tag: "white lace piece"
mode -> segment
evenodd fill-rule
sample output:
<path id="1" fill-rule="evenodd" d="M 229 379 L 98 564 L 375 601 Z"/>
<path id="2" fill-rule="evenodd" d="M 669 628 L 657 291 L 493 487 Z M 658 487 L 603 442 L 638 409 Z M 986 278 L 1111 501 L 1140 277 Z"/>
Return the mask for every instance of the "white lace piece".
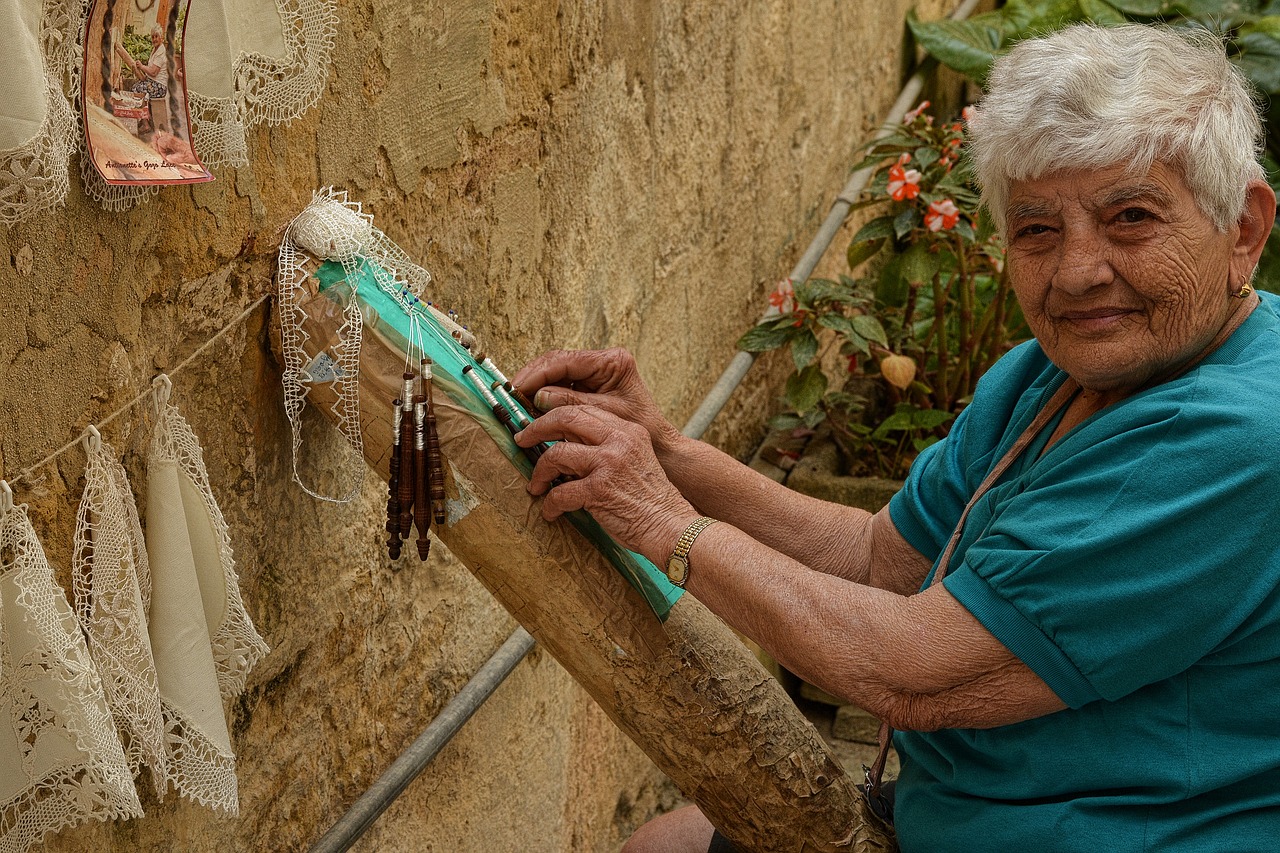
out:
<path id="1" fill-rule="evenodd" d="M 304 327 L 305 313 L 301 306 L 311 293 L 306 283 L 311 258 L 302 247 L 319 246 L 339 259 L 357 260 L 360 244 L 373 234 L 372 218 L 361 212 L 358 204 L 347 203 L 345 194 L 328 190 L 315 193 L 311 202 L 288 226 L 278 252 L 277 283 L 283 361 L 282 380 L 286 413 L 292 429 L 292 468 L 294 481 L 314 498 L 339 503 L 351 501 L 360 487 L 363 473 L 363 442 L 359 426 L 358 371 L 363 321 L 358 307 L 353 299 L 343 309 L 344 322 L 325 350 L 333 367 L 329 372 L 337 396 L 332 408 L 350 451 L 340 474 L 339 494 L 328 495 L 306 483 L 297 468 L 303 439 L 301 419 L 312 377 L 308 370 L 306 343 L 312 339 Z"/>
<path id="2" fill-rule="evenodd" d="M 173 462 L 182 474 L 183 505 L 194 555 L 220 692 L 223 698 L 233 698 L 243 691 L 249 672 L 270 650 L 254 627 L 242 599 L 227 525 L 210 487 L 201 447 L 196 436 L 177 408 L 166 401 L 162 405 L 151 449 L 151 462 Z"/>
<path id="3" fill-rule="evenodd" d="M 0 224 L 9 225 L 63 203 L 69 190 L 68 160 L 75 145 L 76 118 L 62 90 L 66 57 L 62 46 L 66 31 L 60 27 L 69 23 L 65 0 L 47 0 L 41 9 L 37 52 L 43 57 L 41 69 L 30 68 L 34 78 L 43 89 L 44 101 L 43 117 L 36 135 L 16 147 L 0 151 Z M 17 45 L 6 45 L 5 52 L 14 53 Z M 22 84 L 21 80 L 10 80 L 11 84 Z"/>
<path id="4" fill-rule="evenodd" d="M 72 576 L 75 610 L 103 684 L 106 699 L 115 720 L 131 775 L 136 779 L 142 767 L 148 767 L 158 795 L 162 796 L 168 776 L 159 690 L 146 621 L 151 582 L 144 540 L 127 476 L 114 451 L 95 434 L 87 443 L 86 487 L 78 510 L 73 553 Z"/>
<path id="5" fill-rule="evenodd" d="M 23 506 L 13 507 L 10 493 L 0 499 L 0 701 L 9 724 L 0 729 L 0 853 L 24 853 L 50 833 L 92 819 L 104 820 L 141 816 L 142 810 L 100 681 L 75 616 L 53 574 Z"/>
<path id="6" fill-rule="evenodd" d="M 235 64 L 236 90 L 244 105 L 246 124 L 253 125 L 262 122 L 274 125 L 294 120 L 314 105 L 324 90 L 338 23 L 335 0 L 276 0 L 276 8 L 283 26 L 284 56 L 274 56 L 251 50 L 241 53 Z"/>
<path id="7" fill-rule="evenodd" d="M 193 129 L 193 138 L 197 154 L 208 168 L 223 166 L 242 166 L 249 163 L 244 123 L 239 115 L 241 111 L 233 99 L 206 96 L 194 91 L 189 91 L 189 106 Z"/>
<path id="8" fill-rule="evenodd" d="M 372 218 L 344 193 L 331 187 L 314 193 L 311 202 L 290 222 L 278 252 L 277 280 L 282 348 L 285 365 L 282 378 L 286 412 L 291 425 L 294 481 L 315 498 L 337 502 L 349 501 L 358 489 L 363 470 L 363 444 L 359 420 L 358 372 L 363 321 L 356 299 L 349 299 L 343 307 L 344 322 L 330 341 L 314 341 L 306 326 L 307 313 L 302 304 L 314 295 L 314 288 L 308 286 L 309 268 L 322 260 L 341 262 L 353 295 L 359 286 L 357 273 L 365 263 L 378 288 L 393 298 L 407 312 L 429 310 L 442 325 L 473 343 L 474 336 L 424 300 L 432 275 L 409 258 L 398 245 L 373 225 Z M 321 494 L 304 482 L 297 469 L 302 441 L 301 417 L 311 383 L 331 382 L 336 398 L 331 410 L 337 415 L 338 427 L 352 451 L 342 474 L 349 487 L 340 497 Z M 313 376 L 307 369 L 323 364 L 323 375 Z"/>
<path id="9" fill-rule="evenodd" d="M 208 166 L 241 166 L 248 163 L 246 131 L 258 123 L 278 124 L 293 121 L 312 107 L 324 91 L 338 23 L 336 0 L 227 0 L 228 30 L 235 33 L 226 76 L 235 83 L 233 97 L 188 90 L 195 148 Z M 92 0 L 42 0 L 40 41 L 47 104 L 40 132 L 19 147 L 0 151 L 0 224 L 9 225 L 64 203 L 69 189 L 70 157 L 78 151 L 85 193 L 112 213 L 127 210 L 159 192 L 157 187 L 107 185 L 90 161 L 82 127 L 80 97 L 85 26 Z M 270 17 L 280 29 L 266 38 L 242 22 Z M 10 21 L 1 20 L 7 31 Z M 38 4 L 41 0 L 18 0 Z"/>

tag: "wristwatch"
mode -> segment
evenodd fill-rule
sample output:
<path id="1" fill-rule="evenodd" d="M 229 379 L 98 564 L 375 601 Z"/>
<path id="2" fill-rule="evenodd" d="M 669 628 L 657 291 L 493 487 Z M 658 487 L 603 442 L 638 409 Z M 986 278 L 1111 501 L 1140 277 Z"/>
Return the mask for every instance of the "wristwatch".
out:
<path id="1" fill-rule="evenodd" d="M 670 581 L 676 586 L 684 587 L 687 581 L 689 572 L 689 563 L 688 556 L 697 536 L 706 528 L 718 520 L 704 516 L 697 519 L 686 528 L 678 539 L 674 549 L 666 564 L 666 573 Z"/>

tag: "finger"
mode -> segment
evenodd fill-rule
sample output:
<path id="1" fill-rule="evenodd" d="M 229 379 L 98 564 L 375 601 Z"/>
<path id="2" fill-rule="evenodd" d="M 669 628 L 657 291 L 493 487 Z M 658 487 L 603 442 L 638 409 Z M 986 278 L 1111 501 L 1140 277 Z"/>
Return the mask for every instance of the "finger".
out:
<path id="1" fill-rule="evenodd" d="M 514 436 L 517 445 L 526 447 L 545 442 L 571 441 L 582 444 L 597 445 L 604 443 L 610 436 L 631 431 L 632 427 L 628 422 L 609 412 L 590 406 L 569 406 L 556 409 L 538 418 Z"/>
<path id="2" fill-rule="evenodd" d="M 544 413 L 566 406 L 589 406 L 601 409 L 624 418 L 629 408 L 628 401 L 615 395 L 598 393 L 558 386 L 546 386 L 538 390 L 533 401 L 536 407 Z"/>
<path id="3" fill-rule="evenodd" d="M 544 497 L 541 508 L 541 514 L 546 521 L 553 521 L 564 514 L 586 508 L 585 504 L 589 491 L 589 486 L 580 480 L 571 480 L 556 486 Z"/>
<path id="4" fill-rule="evenodd" d="M 545 386 L 567 386 L 581 384 L 582 390 L 597 391 L 609 387 L 632 361 L 630 354 L 620 348 L 607 350 L 552 351 L 536 358 L 518 372 L 513 380 L 513 384 L 526 394 L 532 396 Z"/>
<path id="5" fill-rule="evenodd" d="M 557 480 L 579 479 L 584 478 L 594 470 L 598 463 L 599 452 L 597 448 L 585 445 L 568 442 L 559 442 L 544 452 L 533 470 L 528 487 L 529 492 L 535 495 L 541 495 L 546 493 L 558 484 Z"/>

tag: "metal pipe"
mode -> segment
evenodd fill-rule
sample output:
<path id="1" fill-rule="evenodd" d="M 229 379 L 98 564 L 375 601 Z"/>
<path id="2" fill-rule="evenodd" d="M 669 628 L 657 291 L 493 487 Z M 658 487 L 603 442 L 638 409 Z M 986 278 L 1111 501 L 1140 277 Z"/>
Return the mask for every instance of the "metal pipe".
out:
<path id="1" fill-rule="evenodd" d="M 348 810 L 310 849 L 310 853 L 341 853 L 347 851 L 434 758 L 533 648 L 535 640 L 520 626 L 415 740 Z M 871 175 L 868 167 L 852 174 L 820 228 L 789 276 L 794 281 L 806 281 L 828 248 Z M 756 360 L 754 353 L 738 352 L 681 431 L 684 436 L 700 439 Z M 922 90 L 925 77 L 936 63 L 927 57 L 903 87 L 876 139 L 892 134 L 897 121 L 914 105 Z M 983 0 L 964 0 L 950 16 L 954 20 L 964 20 Z M 764 317 L 778 313 L 771 305 Z"/>
<path id="2" fill-rule="evenodd" d="M 522 627 L 516 629 L 504 643 L 418 737 L 319 840 L 310 849 L 312 853 L 338 853 L 349 848 L 425 768 L 515 668 L 534 646 L 534 639 Z"/>

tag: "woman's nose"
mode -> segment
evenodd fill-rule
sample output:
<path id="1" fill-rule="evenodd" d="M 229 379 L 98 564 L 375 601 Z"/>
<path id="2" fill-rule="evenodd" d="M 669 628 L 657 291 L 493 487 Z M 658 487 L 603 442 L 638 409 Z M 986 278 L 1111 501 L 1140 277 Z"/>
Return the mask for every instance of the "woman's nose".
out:
<path id="1" fill-rule="evenodd" d="M 1068 234 L 1064 235 L 1060 262 L 1051 283 L 1053 287 L 1073 295 L 1081 295 L 1093 287 L 1110 283 L 1114 278 L 1114 271 L 1111 266 L 1105 240 L 1092 233 Z"/>

